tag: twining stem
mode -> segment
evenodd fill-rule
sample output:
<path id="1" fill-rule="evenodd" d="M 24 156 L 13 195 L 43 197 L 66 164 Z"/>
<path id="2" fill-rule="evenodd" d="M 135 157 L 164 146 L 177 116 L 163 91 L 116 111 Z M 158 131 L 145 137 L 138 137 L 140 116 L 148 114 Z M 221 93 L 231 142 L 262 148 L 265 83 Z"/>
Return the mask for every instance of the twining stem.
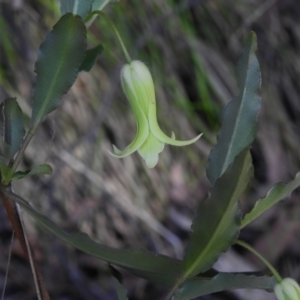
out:
<path id="1" fill-rule="evenodd" d="M 256 256 L 266 265 L 273 275 L 279 284 L 283 279 L 282 278 L 272 265 L 259 253 L 252 247 L 248 244 L 242 241 L 239 240 L 235 243 L 245 248 L 251 252 Z"/>
<path id="2" fill-rule="evenodd" d="M 130 64 L 132 60 L 118 31 L 113 22 L 104 12 L 97 10 L 94 11 L 88 14 L 84 21 L 85 23 L 89 21 L 94 15 L 98 15 L 103 16 L 113 30 L 120 44 L 125 57 L 128 63 L 129 64 Z"/>

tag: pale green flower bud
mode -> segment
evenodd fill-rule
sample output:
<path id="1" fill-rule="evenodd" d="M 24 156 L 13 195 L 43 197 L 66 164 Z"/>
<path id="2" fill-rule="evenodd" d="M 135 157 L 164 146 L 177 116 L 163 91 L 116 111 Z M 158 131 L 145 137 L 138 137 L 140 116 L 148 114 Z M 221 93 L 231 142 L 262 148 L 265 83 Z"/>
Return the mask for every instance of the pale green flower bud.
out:
<path id="1" fill-rule="evenodd" d="M 286 278 L 284 279 L 274 287 L 274 291 L 276 296 L 278 300 L 300 300 L 300 290 L 299 286 L 296 281 L 290 278 Z"/>
<path id="2" fill-rule="evenodd" d="M 164 149 L 164 144 L 168 144 L 176 146 L 183 146 L 191 144 L 198 140 L 202 134 L 190 140 L 184 141 L 177 141 L 174 134 L 170 137 L 164 134 L 157 123 L 155 91 L 152 77 L 146 65 L 139 61 L 134 61 L 124 66 L 121 71 L 121 81 L 123 90 L 129 101 L 136 119 L 137 127 L 137 133 L 135 139 L 122 151 L 113 146 L 115 154 L 110 153 L 112 156 L 120 158 L 125 157 L 131 154 L 137 150 L 144 160 L 149 168 L 153 168 L 158 163 L 158 154 Z"/>

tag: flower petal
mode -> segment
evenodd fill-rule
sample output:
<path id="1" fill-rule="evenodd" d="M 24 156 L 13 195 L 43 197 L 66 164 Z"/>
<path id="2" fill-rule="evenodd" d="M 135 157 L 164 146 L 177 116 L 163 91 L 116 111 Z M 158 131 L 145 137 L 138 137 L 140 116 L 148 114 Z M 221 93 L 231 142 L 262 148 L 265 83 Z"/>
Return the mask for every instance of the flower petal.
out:
<path id="1" fill-rule="evenodd" d="M 297 283 L 292 279 L 290 278 L 283 279 L 285 284 L 284 287 L 284 293 L 291 299 L 299 299 L 299 287 Z"/>
<path id="2" fill-rule="evenodd" d="M 159 126 L 157 122 L 156 111 L 156 106 L 155 102 L 151 102 L 149 106 L 149 113 L 148 117 L 150 130 L 157 139 L 164 143 L 169 144 L 175 146 L 185 146 L 193 143 L 197 141 L 202 135 L 203 134 L 201 134 L 190 140 L 180 141 L 175 139 L 175 134 L 172 134 L 172 138 L 168 137 L 165 133 L 163 133 Z"/>
<path id="3" fill-rule="evenodd" d="M 135 113 L 137 124 L 137 133 L 134 139 L 124 150 L 120 150 L 116 147 L 113 144 L 113 148 L 115 153 L 108 151 L 111 156 L 118 158 L 122 158 L 128 156 L 140 148 L 146 140 L 149 134 L 149 127 L 147 119 L 145 115 L 139 105 L 137 104 L 134 111 Z"/>
<path id="4" fill-rule="evenodd" d="M 132 82 L 131 71 L 131 65 L 127 64 L 122 68 L 121 73 L 121 80 L 122 88 L 127 98 L 131 105 L 134 112 L 135 113 L 136 113 L 135 110 L 136 105 L 138 105 L 139 101 L 135 92 L 134 83 Z"/>
<path id="5" fill-rule="evenodd" d="M 153 80 L 151 74 L 149 70 L 145 64 L 139 61 L 135 61 L 131 63 L 131 78 L 133 83 L 134 81 L 134 87 L 137 98 L 139 103 L 143 110 L 146 115 L 147 117 L 148 115 L 149 107 L 149 103 L 151 102 L 155 102 L 155 90 Z"/>
<path id="6" fill-rule="evenodd" d="M 148 137 L 144 143 L 139 149 L 138 151 L 139 153 L 145 161 L 147 166 L 150 168 L 154 168 L 158 161 L 158 154 L 163 151 L 164 147 L 164 143 L 163 143 L 154 137 L 154 135 L 150 132 Z"/>
<path id="7" fill-rule="evenodd" d="M 277 299 L 280 300 L 285 300 L 285 297 L 283 293 L 282 288 L 278 285 L 276 285 L 274 289 L 275 294 Z"/>

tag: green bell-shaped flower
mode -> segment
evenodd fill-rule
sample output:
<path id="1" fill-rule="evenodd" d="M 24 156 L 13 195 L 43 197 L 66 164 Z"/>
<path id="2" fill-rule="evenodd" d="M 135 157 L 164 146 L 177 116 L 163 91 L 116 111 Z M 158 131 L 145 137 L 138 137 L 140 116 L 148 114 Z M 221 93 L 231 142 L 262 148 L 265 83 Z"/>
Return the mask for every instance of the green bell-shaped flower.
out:
<path id="1" fill-rule="evenodd" d="M 300 290 L 299 286 L 296 281 L 290 278 L 285 278 L 279 283 L 275 285 L 274 290 L 276 296 L 278 300 L 300 300 Z"/>
<path id="2" fill-rule="evenodd" d="M 157 122 L 156 111 L 156 104 L 154 84 L 151 74 L 145 64 L 139 61 L 134 61 L 124 66 L 121 71 L 121 79 L 122 87 L 130 103 L 137 122 L 137 133 L 133 141 L 122 151 L 113 145 L 114 153 L 109 153 L 115 157 L 120 158 L 128 156 L 137 150 L 144 160 L 149 168 L 153 168 L 158 163 L 158 154 L 164 149 L 164 144 L 168 144 L 176 146 L 183 146 L 191 144 L 198 140 L 202 134 L 190 140 L 184 141 L 179 141 L 175 139 L 174 133 L 172 133 L 172 137 L 169 137 L 162 132 Z"/>

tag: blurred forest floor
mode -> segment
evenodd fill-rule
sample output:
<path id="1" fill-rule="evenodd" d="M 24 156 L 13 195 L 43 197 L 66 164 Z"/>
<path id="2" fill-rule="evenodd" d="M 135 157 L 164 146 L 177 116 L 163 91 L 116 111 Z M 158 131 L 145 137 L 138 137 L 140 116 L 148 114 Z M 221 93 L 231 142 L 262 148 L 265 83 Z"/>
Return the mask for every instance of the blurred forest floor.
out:
<path id="1" fill-rule="evenodd" d="M 133 139 L 136 129 L 131 109 L 120 87 L 119 72 L 125 61 L 115 36 L 102 19 L 96 19 L 89 31 L 89 47 L 101 42 L 105 49 L 90 73 L 82 72 L 71 90 L 63 99 L 60 108 L 43 123 L 27 150 L 22 168 L 26 169 L 47 162 L 53 167 L 54 175 L 22 180 L 14 184 L 14 189 L 40 211 L 64 228 L 72 232 L 83 231 L 101 243 L 120 248 L 138 247 L 176 257 L 182 257 L 196 205 L 208 194 L 209 185 L 205 175 L 206 161 L 211 147 L 215 144 L 223 107 L 238 92 L 235 75 L 235 68 L 249 31 L 254 29 L 258 38 L 258 56 L 262 72 L 262 110 L 259 116 L 259 131 L 252 152 L 255 168 L 255 175 L 248 192 L 240 201 L 244 213 L 278 181 L 286 182 L 292 179 L 300 167 L 300 4 L 298 0 L 205 1 L 153 0 L 121 0 L 116 4 L 109 5 L 104 9 L 116 24 L 133 58 L 145 61 L 154 76 L 158 107 L 158 121 L 166 133 L 173 131 L 179 139 L 190 139 L 202 131 L 205 135 L 195 144 L 183 148 L 166 146 L 156 167 L 150 171 L 136 153 L 120 161 L 107 155 L 113 143 L 122 149 Z M 39 45 L 59 17 L 58 2 L 43 0 L 0 0 L 0 99 L 15 96 L 28 117 L 30 113 L 31 86 L 34 80 L 34 65 Z M 73 249 L 35 225 L 34 221 L 24 214 L 29 237 L 34 249 L 52 299 L 67 300 L 117 299 L 107 265 L 97 259 Z M 241 232 L 241 238 L 250 243 L 278 268 L 283 277 L 288 276 L 300 281 L 300 208 L 298 191 L 289 199 L 277 205 Z M 31 272 L 23 257 L 19 244 L 16 240 L 12 246 L 12 260 L 9 272 L 5 300 L 36 299 Z M 223 271 L 239 271 L 264 270 L 264 266 L 249 253 L 233 248 L 219 260 L 215 267 Z M 159 299 L 166 290 L 124 272 L 125 283 L 131 300 Z M 10 246 L 11 230 L 4 211 L 0 209 L 0 292 L 3 286 Z M 205 296 L 200 299 L 235 299 L 246 300 L 274 299 L 273 295 L 263 291 L 251 291 L 237 290 Z"/>

